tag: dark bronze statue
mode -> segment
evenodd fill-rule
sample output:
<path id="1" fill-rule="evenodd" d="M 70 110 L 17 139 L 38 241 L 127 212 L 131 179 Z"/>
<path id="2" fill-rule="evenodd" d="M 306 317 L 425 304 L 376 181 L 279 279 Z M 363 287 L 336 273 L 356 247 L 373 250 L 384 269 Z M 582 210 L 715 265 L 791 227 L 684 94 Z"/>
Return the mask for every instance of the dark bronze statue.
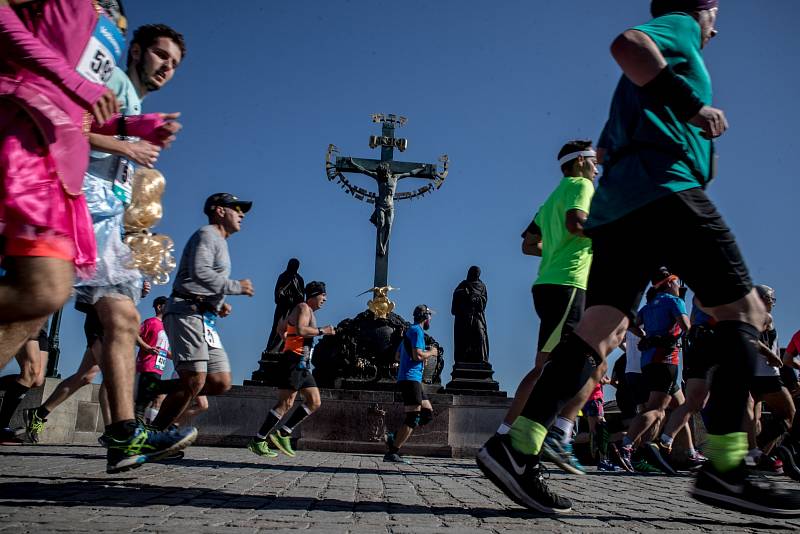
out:
<path id="1" fill-rule="evenodd" d="M 274 292 L 274 298 L 276 306 L 271 330 L 268 339 L 266 351 L 271 352 L 279 350 L 282 340 L 280 336 L 277 332 L 277 326 L 280 320 L 285 319 L 294 307 L 296 305 L 304 301 L 304 290 L 305 284 L 303 278 L 298 272 L 300 264 L 299 259 L 293 258 L 288 261 L 286 270 L 278 276 Z"/>
<path id="2" fill-rule="evenodd" d="M 480 279 L 481 269 L 475 265 L 468 270 L 467 278 L 458 285 L 453 294 L 451 312 L 454 317 L 454 363 L 477 363 L 488 362 L 489 350 L 487 327 L 485 315 L 485 310 L 488 296 L 486 287 Z"/>

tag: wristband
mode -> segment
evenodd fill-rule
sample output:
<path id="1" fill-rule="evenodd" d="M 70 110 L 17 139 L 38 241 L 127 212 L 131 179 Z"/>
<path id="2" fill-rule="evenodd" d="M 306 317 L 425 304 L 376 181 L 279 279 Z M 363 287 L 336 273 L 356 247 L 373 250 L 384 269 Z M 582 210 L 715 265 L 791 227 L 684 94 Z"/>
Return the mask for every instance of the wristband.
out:
<path id="1" fill-rule="evenodd" d="M 668 64 L 653 80 L 642 86 L 642 90 L 656 101 L 665 105 L 672 109 L 678 119 L 687 121 L 696 115 L 704 105 L 696 93 L 683 78 L 677 75 Z"/>
<path id="2" fill-rule="evenodd" d="M 324 334 L 322 328 L 318 328 L 318 334 L 319 336 L 323 336 Z"/>

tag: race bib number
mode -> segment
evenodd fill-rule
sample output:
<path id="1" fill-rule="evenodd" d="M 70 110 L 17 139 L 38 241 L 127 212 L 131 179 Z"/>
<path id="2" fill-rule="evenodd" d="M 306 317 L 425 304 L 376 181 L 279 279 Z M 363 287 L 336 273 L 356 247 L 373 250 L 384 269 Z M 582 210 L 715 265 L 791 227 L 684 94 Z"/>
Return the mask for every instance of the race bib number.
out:
<path id="1" fill-rule="evenodd" d="M 209 347 L 216 348 L 222 348 L 221 340 L 218 333 L 215 328 L 216 316 L 210 313 L 203 314 L 204 337 Z"/>
<path id="2" fill-rule="evenodd" d="M 155 368 L 163 372 L 166 367 L 166 363 L 168 356 L 166 351 L 162 349 L 158 349 L 158 353 L 156 357 Z"/>
<path id="3" fill-rule="evenodd" d="M 126 206 L 130 204 L 132 199 L 132 184 L 134 171 L 134 167 L 133 163 L 125 158 L 119 157 L 117 162 L 112 189 L 114 195 Z"/>
<path id="4" fill-rule="evenodd" d="M 121 60 L 124 43 L 124 38 L 119 30 L 109 17 L 101 15 L 77 64 L 76 71 L 85 78 L 95 83 L 106 84 L 111 77 L 114 68 Z"/>

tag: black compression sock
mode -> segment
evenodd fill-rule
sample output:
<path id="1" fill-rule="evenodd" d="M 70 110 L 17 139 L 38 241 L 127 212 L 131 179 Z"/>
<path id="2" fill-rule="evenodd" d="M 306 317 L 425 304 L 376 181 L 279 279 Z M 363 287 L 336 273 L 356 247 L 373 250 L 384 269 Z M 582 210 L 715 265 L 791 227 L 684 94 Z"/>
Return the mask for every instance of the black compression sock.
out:
<path id="1" fill-rule="evenodd" d="M 9 427 L 11 418 L 21 402 L 23 400 L 30 388 L 22 385 L 15 381 L 6 387 L 5 393 L 0 410 L 0 428 L 4 428 Z"/>
<path id="2" fill-rule="evenodd" d="M 301 406 L 296 408 L 287 421 L 281 428 L 286 431 L 286 435 L 291 434 L 292 430 L 302 422 L 306 418 L 312 413 L 310 409 L 305 406 L 307 405 L 303 404 Z"/>
<path id="3" fill-rule="evenodd" d="M 267 415 L 261 427 L 258 432 L 258 436 L 266 438 L 278 422 L 280 421 L 281 417 L 273 408 Z"/>

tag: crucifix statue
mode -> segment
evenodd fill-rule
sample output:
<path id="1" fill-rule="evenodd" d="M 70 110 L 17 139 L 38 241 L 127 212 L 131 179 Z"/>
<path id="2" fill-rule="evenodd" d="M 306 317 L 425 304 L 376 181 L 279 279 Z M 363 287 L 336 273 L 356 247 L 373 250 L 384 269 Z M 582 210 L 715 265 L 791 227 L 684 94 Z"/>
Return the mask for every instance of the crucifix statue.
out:
<path id="1" fill-rule="evenodd" d="M 441 156 L 442 171 L 434 164 L 393 161 L 393 149 L 398 148 L 402 153 L 408 147 L 408 139 L 394 138 L 395 127 L 406 124 L 406 119 L 392 114 L 386 115 L 376 114 L 371 117 L 375 123 L 382 122 L 382 132 L 380 136 L 370 136 L 369 148 L 381 147 L 381 160 L 336 156 L 335 161 L 332 156 L 338 151 L 334 145 L 329 145 L 326 161 L 326 171 L 329 180 L 338 182 L 344 190 L 356 198 L 376 205 L 369 222 L 376 226 L 376 247 L 374 288 L 388 288 L 388 270 L 389 240 L 394 217 L 394 201 L 420 197 L 441 187 L 447 175 L 449 163 L 447 155 Z M 360 173 L 375 179 L 377 183 L 377 192 L 369 191 L 353 184 L 347 179 L 344 173 Z M 398 181 L 405 178 L 427 179 L 431 182 L 415 190 L 397 193 Z"/>

